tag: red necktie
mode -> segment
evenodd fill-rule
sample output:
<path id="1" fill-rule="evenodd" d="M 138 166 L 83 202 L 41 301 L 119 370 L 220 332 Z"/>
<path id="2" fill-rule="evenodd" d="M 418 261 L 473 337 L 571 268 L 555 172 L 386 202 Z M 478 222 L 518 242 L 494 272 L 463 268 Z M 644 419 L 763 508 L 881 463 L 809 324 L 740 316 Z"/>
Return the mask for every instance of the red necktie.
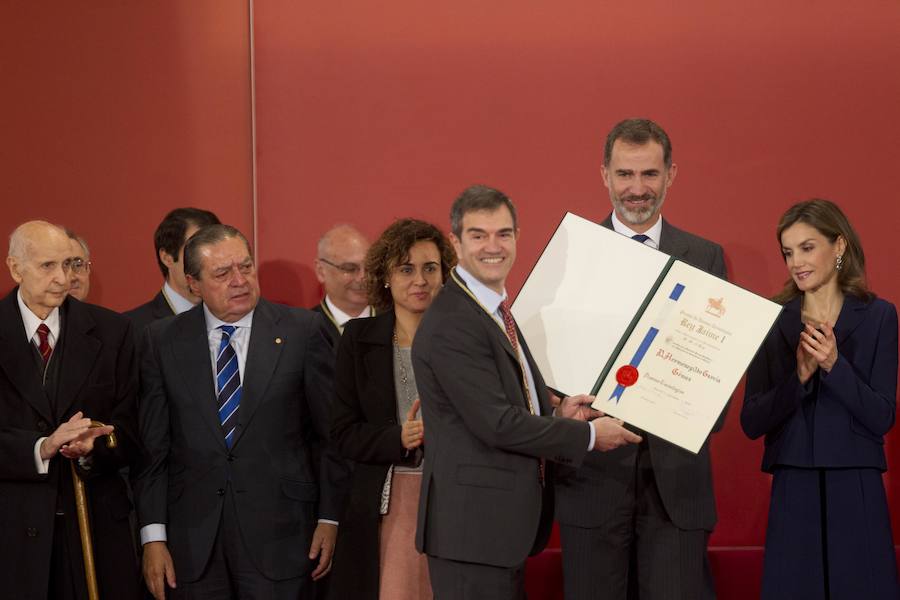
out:
<path id="1" fill-rule="evenodd" d="M 49 335 L 50 331 L 47 325 L 43 323 L 38 326 L 37 332 L 39 339 L 38 349 L 45 365 L 46 365 L 53 351 L 53 350 L 49 342 Z"/>
<path id="2" fill-rule="evenodd" d="M 507 336 L 514 350 L 518 351 L 518 344 L 515 324 L 510 309 L 508 299 L 504 299 L 501 303 L 499 308 L 502 315 Z"/>
<path id="3" fill-rule="evenodd" d="M 514 320 L 512 316 L 508 299 L 504 299 L 499 306 L 501 315 L 502 315 L 507 336 L 518 357 L 518 343 Z M 522 364 L 521 357 L 519 357 L 520 367 L 522 369 L 523 381 L 523 388 L 525 392 L 525 398 L 530 414 L 535 415 L 534 407 L 531 401 L 529 386 L 524 371 L 525 366 Z M 539 481 L 543 487 L 545 480 L 545 464 L 543 458 L 539 460 Z"/>

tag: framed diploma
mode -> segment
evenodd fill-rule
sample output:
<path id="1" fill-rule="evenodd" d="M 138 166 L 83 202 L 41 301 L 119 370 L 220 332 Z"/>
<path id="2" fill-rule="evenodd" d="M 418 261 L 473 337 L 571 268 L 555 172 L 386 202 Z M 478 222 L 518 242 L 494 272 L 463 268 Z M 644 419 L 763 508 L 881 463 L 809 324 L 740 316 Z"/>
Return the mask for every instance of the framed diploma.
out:
<path id="1" fill-rule="evenodd" d="M 596 396 L 594 407 L 695 453 L 699 450 L 780 311 L 782 306 L 569 212 L 563 219 L 522 288 L 512 310 L 548 386 L 565 393 L 590 392 Z"/>

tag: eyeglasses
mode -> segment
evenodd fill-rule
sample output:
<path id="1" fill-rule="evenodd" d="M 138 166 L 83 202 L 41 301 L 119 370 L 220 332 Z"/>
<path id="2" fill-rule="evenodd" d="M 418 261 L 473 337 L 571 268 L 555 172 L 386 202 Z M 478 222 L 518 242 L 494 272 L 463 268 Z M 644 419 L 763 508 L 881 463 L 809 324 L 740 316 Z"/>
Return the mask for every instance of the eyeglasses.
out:
<path id="1" fill-rule="evenodd" d="M 89 260 L 85 260 L 81 258 L 73 258 L 69 266 L 70 270 L 76 274 L 86 273 L 90 273 L 92 265 L 92 262 Z"/>
<path id="2" fill-rule="evenodd" d="M 324 258 L 319 257 L 317 260 L 340 271 L 345 276 L 353 278 L 359 275 L 363 269 L 362 265 L 355 263 L 348 263 L 336 264 Z"/>

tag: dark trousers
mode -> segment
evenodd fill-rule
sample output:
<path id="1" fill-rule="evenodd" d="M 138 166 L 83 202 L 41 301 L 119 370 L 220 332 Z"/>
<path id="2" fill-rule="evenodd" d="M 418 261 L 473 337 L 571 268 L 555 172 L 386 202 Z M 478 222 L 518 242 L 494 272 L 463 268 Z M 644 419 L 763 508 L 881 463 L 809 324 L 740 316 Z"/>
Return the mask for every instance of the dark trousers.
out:
<path id="1" fill-rule="evenodd" d="M 176 590 L 169 589 L 168 597 L 177 600 L 248 600 L 265 599 L 306 600 L 314 598 L 312 580 L 308 574 L 287 580 L 272 580 L 267 578 L 256 569 L 243 542 L 236 516 L 233 494 L 229 487 L 211 558 L 199 580 L 192 582 L 178 581 Z M 178 573 L 176 564 L 176 579 Z"/>
<path id="2" fill-rule="evenodd" d="M 429 575 L 435 600 L 525 600 L 525 563 L 512 568 L 508 568 L 443 559 L 428 555 Z"/>
<path id="3" fill-rule="evenodd" d="M 706 600 L 716 598 L 706 550 L 709 533 L 704 530 L 681 530 L 671 522 L 660 498 L 646 445 L 642 444 L 638 451 L 634 478 L 614 515 L 600 527 L 586 528 L 563 525 L 560 529 L 563 554 L 564 591 L 566 600 Z"/>

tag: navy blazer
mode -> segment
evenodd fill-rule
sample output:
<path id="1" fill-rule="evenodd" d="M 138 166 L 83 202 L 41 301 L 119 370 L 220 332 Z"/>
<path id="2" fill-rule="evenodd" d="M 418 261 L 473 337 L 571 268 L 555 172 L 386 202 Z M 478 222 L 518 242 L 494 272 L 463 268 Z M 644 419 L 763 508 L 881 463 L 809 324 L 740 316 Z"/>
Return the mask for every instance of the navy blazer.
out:
<path id="1" fill-rule="evenodd" d="M 867 303 L 847 295 L 834 329 L 837 342 L 838 358 L 830 373 L 819 370 L 802 386 L 796 374 L 796 351 L 803 326 L 800 319 L 800 297 L 788 303 L 748 370 L 745 398 L 741 414 L 741 423 L 745 433 L 753 440 L 765 434 L 765 448 L 762 469 L 771 473 L 776 466 L 816 468 L 886 468 L 883 437 L 893 425 L 895 420 L 898 362 L 898 320 L 895 306 L 879 298 Z"/>

